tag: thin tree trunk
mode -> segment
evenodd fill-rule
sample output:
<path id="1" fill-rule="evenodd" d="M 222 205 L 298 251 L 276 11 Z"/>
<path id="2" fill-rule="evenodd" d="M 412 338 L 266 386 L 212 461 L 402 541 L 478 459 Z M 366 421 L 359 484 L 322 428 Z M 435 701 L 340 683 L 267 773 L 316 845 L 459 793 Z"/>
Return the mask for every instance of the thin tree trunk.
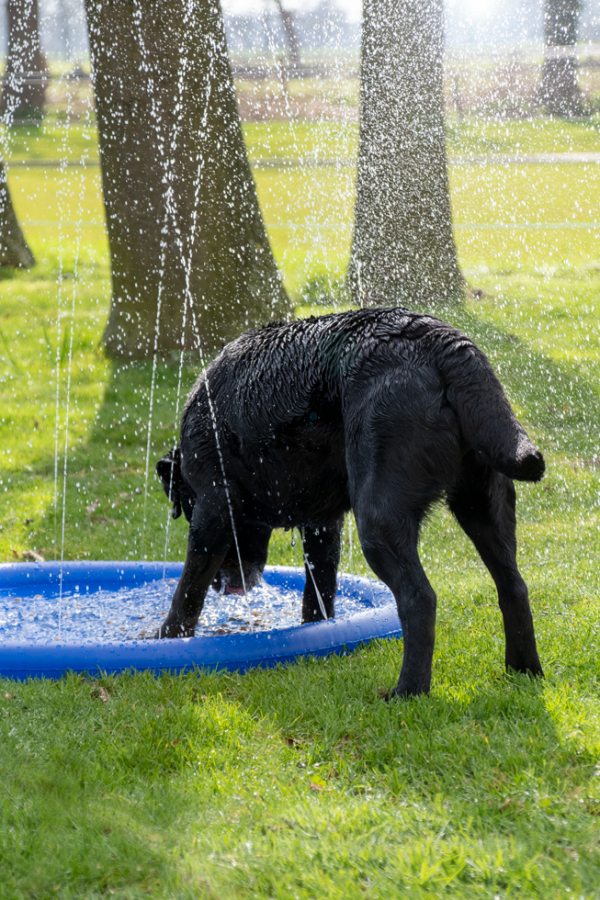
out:
<path id="1" fill-rule="evenodd" d="M 290 58 L 290 62 L 293 67 L 297 67 L 301 64 L 299 46 L 295 21 L 295 15 L 294 11 L 285 9 L 281 0 L 275 0 L 286 36 Z"/>
<path id="2" fill-rule="evenodd" d="M 271 252 L 242 135 L 219 3 L 209 0 L 86 0 L 99 130 L 103 188 L 112 265 L 113 301 L 103 341 L 110 356 L 140 358 L 186 346 L 213 349 L 246 329 L 290 314 L 290 305 Z"/>
<path id="3" fill-rule="evenodd" d="M 582 5 L 581 0 L 545 0 L 544 15 L 545 45 L 545 57 L 542 71 L 541 100 L 551 114 L 569 117 L 582 115 L 581 93 L 579 89 L 576 50 L 579 16 Z"/>
<path id="4" fill-rule="evenodd" d="M 38 0 L 7 0 L 8 22 L 8 51 L 3 83 L 2 95 L 0 99 L 0 112 L 8 114 L 9 120 L 39 115 L 43 112 L 48 73 L 44 57 L 41 50 L 39 30 Z"/>
<path id="5" fill-rule="evenodd" d="M 365 0 L 363 14 L 359 159 L 354 232 L 348 280 L 354 299 L 362 303 L 379 297 L 391 304 L 412 304 L 433 299 L 453 299 L 461 296 L 463 280 L 458 266 L 452 228 L 445 140 L 443 85 L 443 0 Z"/>
<path id="6" fill-rule="evenodd" d="M 17 220 L 11 200 L 3 161 L 0 158 L 0 267 L 20 267 L 27 268 L 34 265 L 35 260 Z"/>

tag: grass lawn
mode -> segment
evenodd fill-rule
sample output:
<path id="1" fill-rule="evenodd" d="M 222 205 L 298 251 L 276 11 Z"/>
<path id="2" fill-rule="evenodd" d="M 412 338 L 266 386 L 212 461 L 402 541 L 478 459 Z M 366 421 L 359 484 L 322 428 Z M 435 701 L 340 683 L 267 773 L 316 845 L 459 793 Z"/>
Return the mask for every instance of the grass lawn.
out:
<path id="1" fill-rule="evenodd" d="M 600 898 L 600 573 L 600 330 L 600 231 L 592 228 L 600 198 L 600 175 L 594 165 L 522 166 L 454 167 L 450 176 L 456 233 L 463 272 L 482 296 L 439 314 L 470 334 L 489 355 L 517 412 L 546 455 L 549 473 L 541 484 L 518 486 L 520 564 L 530 589 L 545 681 L 504 675 L 502 627 L 492 582 L 471 546 L 443 507 L 435 510 L 422 534 L 421 555 L 440 602 L 433 689 L 429 697 L 385 705 L 378 692 L 398 680 L 402 642 L 381 643 L 349 656 L 239 675 L 72 677 L 55 683 L 0 683 L 0 900 L 18 898 L 302 898 Z M 111 297 L 98 169 L 12 168 L 9 178 L 15 205 L 38 262 L 30 272 L 0 272 L 0 559 L 11 562 L 33 548 L 48 558 L 181 559 L 186 545 L 182 520 L 168 527 L 168 505 L 152 471 L 156 460 L 175 440 L 177 412 L 199 369 L 194 359 L 159 364 L 151 403 L 151 363 L 118 367 L 105 358 L 99 344 Z M 273 247 L 300 315 L 327 310 L 302 304 L 306 283 L 318 278 L 340 279 L 348 257 L 353 196 L 353 169 L 256 169 L 256 180 Z M 582 123 L 470 121 L 450 129 L 452 154 L 599 150 L 598 121 Z M 271 123 L 245 126 L 251 157 L 352 155 L 357 147 L 354 126 Z M 67 146 L 62 126 L 49 118 L 45 126 L 4 135 L 5 154 L 13 159 L 96 156 L 95 132 L 86 123 L 72 126 Z M 274 538 L 270 562 L 300 563 L 288 532 Z M 352 557 L 346 532 L 343 565 L 346 570 L 368 571 L 355 545 Z"/>

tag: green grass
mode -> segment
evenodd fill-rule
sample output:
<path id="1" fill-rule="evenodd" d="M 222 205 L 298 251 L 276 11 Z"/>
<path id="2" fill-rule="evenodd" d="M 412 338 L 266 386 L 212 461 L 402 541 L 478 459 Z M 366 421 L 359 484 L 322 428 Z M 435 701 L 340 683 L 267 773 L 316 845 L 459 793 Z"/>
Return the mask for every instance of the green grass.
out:
<path id="1" fill-rule="evenodd" d="M 386 705 L 378 693 L 396 682 L 402 658 L 402 642 L 381 643 L 349 656 L 240 675 L 196 673 L 181 677 L 137 675 L 0 685 L 0 898 L 282 898 L 551 898 L 600 898 L 600 662 L 600 473 L 598 431 L 600 407 L 600 257 L 596 230 L 474 230 L 477 223 L 594 222 L 600 193 L 595 166 L 531 166 L 516 168 L 454 168 L 451 183 L 456 232 L 463 271 L 481 296 L 439 313 L 475 338 L 496 367 L 515 409 L 546 455 L 549 473 L 540 485 L 518 485 L 520 566 L 529 585 L 546 680 L 504 675 L 502 626 L 491 581 L 474 550 L 443 507 L 435 509 L 422 534 L 421 555 L 440 602 L 433 688 L 430 697 Z M 14 202 L 39 263 L 29 272 L 0 272 L 0 559 L 17 560 L 27 548 L 69 558 L 116 559 L 163 558 L 169 507 L 152 473 L 155 462 L 176 437 L 176 412 L 199 370 L 195 359 L 166 361 L 157 367 L 149 435 L 151 364 L 117 367 L 104 358 L 100 341 L 111 295 L 98 170 L 14 169 L 9 175 Z M 300 299 L 308 280 L 342 277 L 349 247 L 353 192 L 352 172 L 256 170 L 261 203 L 287 287 Z M 450 134 L 451 152 L 507 152 L 598 148 L 596 123 L 470 122 Z M 352 129 L 252 125 L 245 127 L 251 155 L 345 155 Z M 47 126 L 9 134 L 14 157 L 59 155 L 61 128 L 51 120 Z M 282 532 L 272 541 L 271 562 L 299 563 L 299 551 Z M 183 558 L 186 526 L 179 520 L 169 528 L 167 557 Z M 343 568 L 367 573 L 354 536 L 352 557 L 346 531 Z M 74 125 L 69 155 L 97 152 Z M 66 489 L 63 495 L 65 441 L 68 448 Z M 323 309 L 299 305 L 299 315 Z"/>
<path id="2" fill-rule="evenodd" d="M 574 121 L 568 121 L 557 118 L 539 117 L 515 121 L 499 117 L 486 120 L 477 118 L 467 119 L 462 123 L 452 120 L 449 125 L 447 138 L 449 154 L 463 154 L 467 153 L 484 154 L 504 153 L 516 154 L 572 152 L 598 152 L 600 143 L 600 116 L 594 115 Z"/>

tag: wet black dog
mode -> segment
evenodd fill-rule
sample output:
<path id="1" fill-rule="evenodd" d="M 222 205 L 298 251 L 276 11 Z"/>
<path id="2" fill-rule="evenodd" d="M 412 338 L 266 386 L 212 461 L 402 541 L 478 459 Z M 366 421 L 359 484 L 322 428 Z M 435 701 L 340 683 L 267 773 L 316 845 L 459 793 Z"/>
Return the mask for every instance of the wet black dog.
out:
<path id="1" fill-rule="evenodd" d="M 302 528 L 307 573 L 302 618 L 307 622 L 333 616 L 343 515 L 353 508 L 363 552 L 373 570 L 394 592 L 404 635 L 404 658 L 399 681 L 392 695 L 408 695 L 430 690 L 437 599 L 418 558 L 417 544 L 420 525 L 430 506 L 442 496 L 476 547 L 496 583 L 505 628 L 507 668 L 542 675 L 527 590 L 516 564 L 514 479 L 537 482 L 544 473 L 544 460 L 516 419 L 501 386 L 485 356 L 466 336 L 435 318 L 396 308 L 358 311 L 269 326 L 246 334 L 227 345 L 198 381 L 188 399 L 182 418 L 180 448 L 159 462 L 157 470 L 178 515 L 182 508 L 190 522 L 187 562 L 160 633 L 168 638 L 193 634 L 208 588 L 215 579 L 231 591 L 249 590 L 261 576 L 273 527 Z"/>

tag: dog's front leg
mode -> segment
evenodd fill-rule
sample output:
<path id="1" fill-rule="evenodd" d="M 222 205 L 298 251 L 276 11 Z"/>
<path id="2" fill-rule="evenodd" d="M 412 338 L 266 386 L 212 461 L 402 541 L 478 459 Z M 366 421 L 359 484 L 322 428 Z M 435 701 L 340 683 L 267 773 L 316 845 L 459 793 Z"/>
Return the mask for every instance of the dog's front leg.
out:
<path id="1" fill-rule="evenodd" d="M 303 533 L 303 542 L 306 577 L 302 608 L 302 623 L 319 621 L 323 619 L 319 594 L 328 618 L 334 618 L 334 603 L 337 586 L 337 574 L 340 556 L 341 535 L 343 526 L 343 517 L 316 528 L 306 526 Z"/>
<path id="2" fill-rule="evenodd" d="M 187 556 L 183 572 L 174 594 L 169 612 L 155 636 L 169 638 L 193 636 L 199 618 L 202 611 L 206 594 L 216 575 L 225 557 L 230 538 L 223 515 L 219 513 L 208 513 L 196 504 L 190 527 Z"/>

